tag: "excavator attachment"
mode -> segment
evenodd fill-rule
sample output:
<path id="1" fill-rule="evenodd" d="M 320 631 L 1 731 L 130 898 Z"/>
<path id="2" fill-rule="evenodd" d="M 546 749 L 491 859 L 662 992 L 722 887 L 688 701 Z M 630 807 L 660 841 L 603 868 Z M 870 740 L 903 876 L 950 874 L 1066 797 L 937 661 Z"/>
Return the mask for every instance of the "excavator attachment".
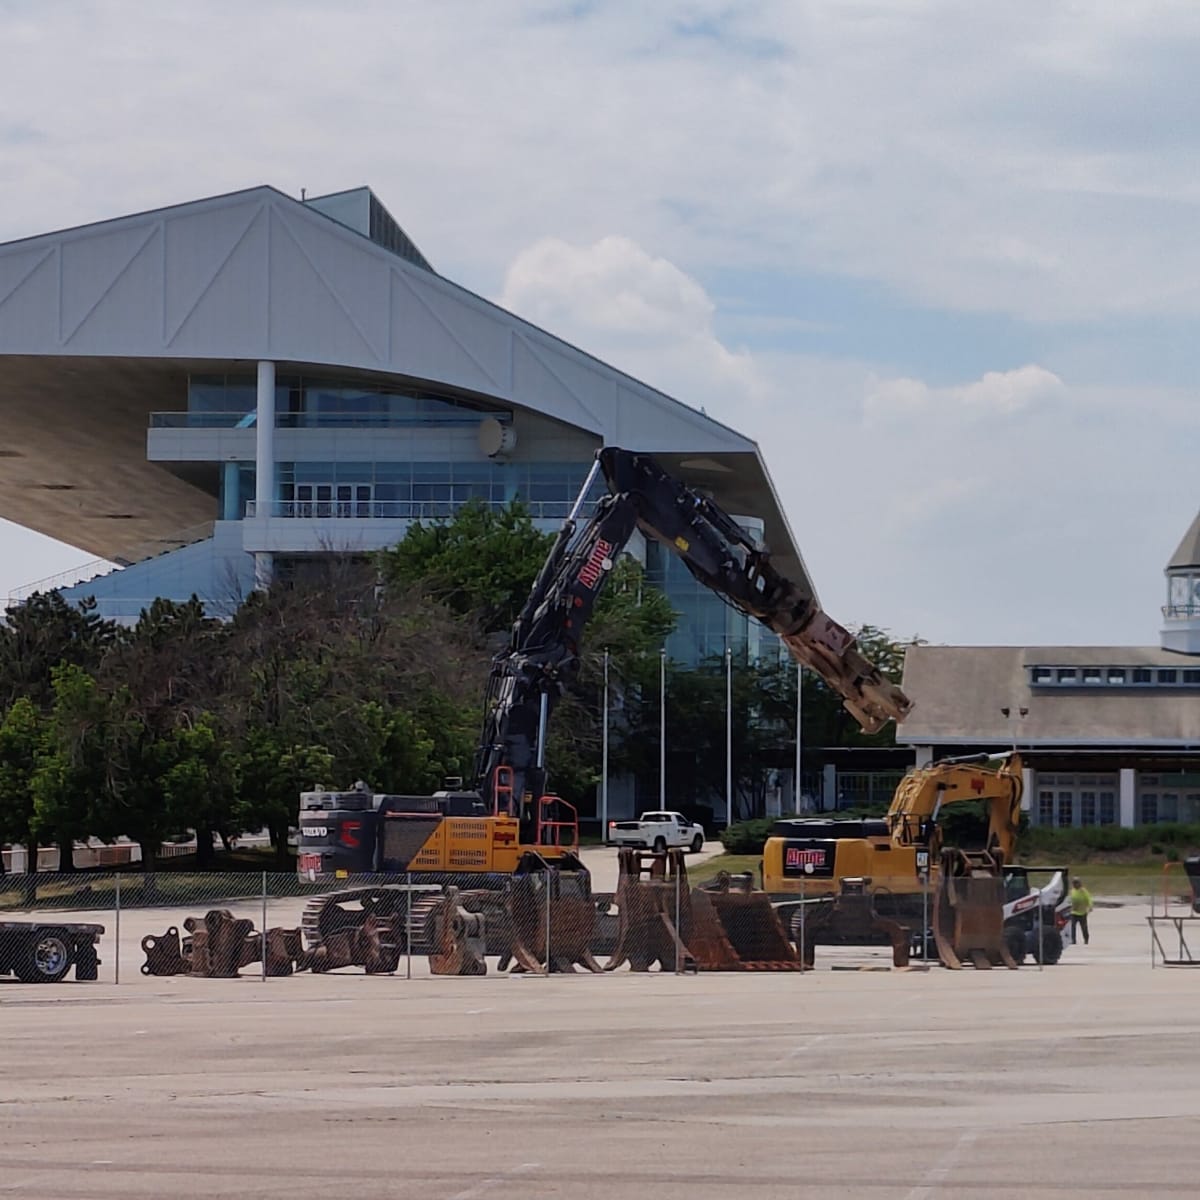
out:
<path id="1" fill-rule="evenodd" d="M 968 961 L 977 969 L 989 969 L 994 966 L 1016 967 L 1005 940 L 1003 924 L 1004 886 L 1000 861 L 990 851 L 967 851 L 959 849 L 945 849 L 941 854 L 938 885 L 933 914 L 933 931 L 939 959 L 947 968 L 960 969 Z"/>
<path id="2" fill-rule="evenodd" d="M 551 864 L 535 851 L 527 851 L 519 862 L 507 891 L 505 907 L 511 927 L 511 955 L 519 970 L 535 973 L 573 972 L 577 964 L 594 973 L 602 969 L 590 950 L 597 915 L 587 870 L 574 854 L 564 853 Z"/>
<path id="3" fill-rule="evenodd" d="M 474 976 L 486 974 L 487 929 L 487 915 L 480 911 L 471 911 L 461 905 L 459 889 L 452 887 L 430 904 L 425 920 L 425 935 L 428 941 L 428 959 L 431 973 L 435 975 Z"/>
<path id="4" fill-rule="evenodd" d="M 752 890 L 748 879 L 739 883 L 724 875 L 710 888 L 689 889 L 683 851 L 670 849 L 664 855 L 623 848 L 619 854 L 619 877 L 615 901 L 618 911 L 617 943 L 605 970 L 614 970 L 628 963 L 632 971 L 648 971 L 657 963 L 663 971 L 682 969 L 712 971 L 759 970 L 799 970 L 801 965 L 766 895 Z"/>

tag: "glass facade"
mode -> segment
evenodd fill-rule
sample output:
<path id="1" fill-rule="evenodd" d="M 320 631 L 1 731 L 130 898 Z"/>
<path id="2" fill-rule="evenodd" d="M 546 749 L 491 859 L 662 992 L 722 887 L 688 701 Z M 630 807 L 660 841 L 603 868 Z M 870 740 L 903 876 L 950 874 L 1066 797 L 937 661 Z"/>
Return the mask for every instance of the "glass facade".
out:
<path id="1" fill-rule="evenodd" d="M 518 500 L 526 504 L 536 519 L 563 519 L 567 514 L 591 468 L 587 463 L 407 462 L 324 462 L 283 462 L 277 465 L 277 515 L 301 517 L 380 517 L 426 519 L 451 516 L 455 511 L 473 500 L 498 509 Z"/>
<path id="2" fill-rule="evenodd" d="M 1114 774 L 1059 774 L 1039 772 L 1037 778 L 1037 807 L 1031 815 L 1037 824 L 1045 826 L 1073 827 L 1116 824 L 1118 815 L 1118 777 Z"/>

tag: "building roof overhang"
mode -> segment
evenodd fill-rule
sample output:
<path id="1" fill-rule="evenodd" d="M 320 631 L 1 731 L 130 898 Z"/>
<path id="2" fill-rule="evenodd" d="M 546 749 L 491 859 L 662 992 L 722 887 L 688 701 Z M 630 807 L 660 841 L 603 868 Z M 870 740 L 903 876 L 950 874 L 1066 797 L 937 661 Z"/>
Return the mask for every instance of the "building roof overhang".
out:
<path id="1" fill-rule="evenodd" d="M 1129 746 L 1175 748 L 1200 747 L 1200 689 L 1116 688 L 1042 688 L 1030 686 L 1030 668 L 1037 665 L 1197 667 L 1197 658 L 1152 647 L 1028 647 L 912 646 L 906 650 L 902 687 L 914 703 L 913 713 L 897 729 L 897 741 L 911 745 L 976 745 L 1058 747 Z"/>
<path id="2" fill-rule="evenodd" d="M 707 490 L 731 513 L 759 516 L 781 571 L 803 572 L 803 563 L 757 446 L 750 439 L 407 259 L 310 205 L 268 187 L 256 188 L 0 245 L 0 411 L 4 420 L 0 515 L 106 558 L 123 558 L 135 547 L 211 517 L 215 472 L 189 475 L 146 461 L 145 438 L 151 411 L 183 407 L 188 373 L 230 364 L 246 369 L 256 360 L 347 375 L 415 381 L 537 413 L 611 444 L 654 454 L 687 482 Z"/>

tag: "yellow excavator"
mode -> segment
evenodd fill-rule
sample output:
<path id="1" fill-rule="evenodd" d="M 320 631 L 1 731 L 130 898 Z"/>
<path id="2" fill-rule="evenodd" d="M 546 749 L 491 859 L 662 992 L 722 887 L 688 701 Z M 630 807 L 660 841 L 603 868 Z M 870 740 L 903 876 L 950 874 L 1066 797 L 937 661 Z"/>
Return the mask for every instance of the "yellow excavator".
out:
<path id="1" fill-rule="evenodd" d="M 1004 866 L 1014 857 L 1023 788 L 1021 757 L 1015 752 L 995 758 L 983 755 L 943 760 L 911 772 L 901 781 L 885 817 L 850 820 L 800 818 L 779 820 L 764 847 L 763 885 L 810 963 L 814 945 L 891 942 L 897 966 L 907 963 L 911 946 L 925 943 L 927 929 L 931 929 L 940 961 L 955 969 L 968 960 L 977 966 L 1015 966 L 1004 932 Z M 982 801 L 988 819 L 983 844 L 974 848 L 944 848 L 940 819 L 947 806 Z"/>

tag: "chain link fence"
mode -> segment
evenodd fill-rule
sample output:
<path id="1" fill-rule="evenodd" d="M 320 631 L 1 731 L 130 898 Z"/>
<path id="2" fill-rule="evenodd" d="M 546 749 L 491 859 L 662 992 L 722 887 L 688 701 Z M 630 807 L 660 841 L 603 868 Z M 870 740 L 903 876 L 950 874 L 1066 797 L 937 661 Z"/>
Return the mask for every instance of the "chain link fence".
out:
<path id="1" fill-rule="evenodd" d="M 130 984 L 171 976 L 279 978 L 336 971 L 404 976 L 631 971 L 795 971 L 841 965 L 905 965 L 938 958 L 927 938 L 932 919 L 928 894 L 913 914 L 881 912 L 873 897 L 864 896 L 856 918 L 853 897 L 840 896 L 837 914 L 828 896 L 798 894 L 790 903 L 773 902 L 746 876 L 722 876 L 702 887 L 689 887 L 678 851 L 664 856 L 641 854 L 625 863 L 615 893 L 592 893 L 588 875 L 555 869 L 482 880 L 425 873 L 312 880 L 288 873 L 91 872 L 0 876 L 0 976 L 27 982 L 90 981 Z"/>

